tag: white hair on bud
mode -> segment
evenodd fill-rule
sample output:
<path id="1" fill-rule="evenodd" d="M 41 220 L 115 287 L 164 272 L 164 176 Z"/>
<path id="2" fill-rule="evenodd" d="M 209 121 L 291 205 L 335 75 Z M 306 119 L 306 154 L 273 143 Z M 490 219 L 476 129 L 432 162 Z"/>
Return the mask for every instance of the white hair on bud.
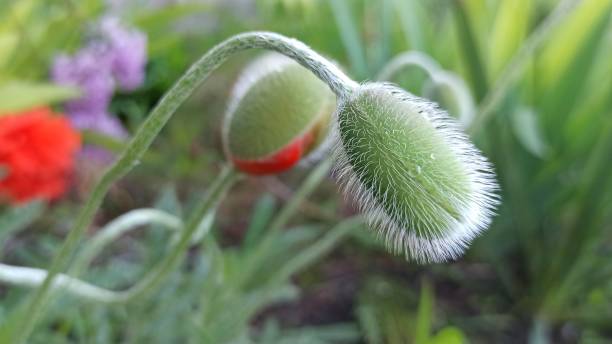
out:
<path id="1" fill-rule="evenodd" d="M 380 83 L 371 83 L 363 85 L 347 98 L 342 100 L 337 109 L 333 126 L 334 145 L 333 152 L 336 163 L 334 173 L 339 180 L 345 195 L 352 197 L 360 210 L 364 213 L 371 227 L 376 228 L 379 236 L 383 238 L 388 248 L 396 254 L 402 253 L 409 259 L 421 263 L 442 262 L 456 259 L 462 255 L 473 239 L 489 226 L 496 207 L 500 200 L 496 192 L 498 188 L 492 166 L 459 128 L 458 123 L 436 104 L 427 100 L 413 95 L 393 85 Z M 389 212 L 380 201 L 376 199 L 372 190 L 362 182 L 366 175 L 358 174 L 349 160 L 344 145 L 358 144 L 358 140 L 343 142 L 340 135 L 338 114 L 345 109 L 348 103 L 355 99 L 364 91 L 378 90 L 388 92 L 430 122 L 443 139 L 445 144 L 457 158 L 467 177 L 469 191 L 466 198 L 460 199 L 451 192 L 447 195 L 450 202 L 459 208 L 458 220 L 447 214 L 439 214 L 449 226 L 443 230 L 438 232 L 427 230 L 425 235 L 416 232 L 412 219 L 407 219 L 407 229 L 395 219 L 403 216 L 394 205 Z M 383 186 L 374 179 L 372 188 L 378 188 L 378 195 L 382 194 L 385 200 L 389 199 L 387 190 L 379 190 Z M 391 108 L 382 100 L 375 100 L 369 107 L 377 109 Z M 408 209 L 407 214 L 423 214 L 425 205 L 419 209 Z M 404 176 L 409 171 L 394 171 Z M 368 165 L 372 162 L 363 161 Z"/>

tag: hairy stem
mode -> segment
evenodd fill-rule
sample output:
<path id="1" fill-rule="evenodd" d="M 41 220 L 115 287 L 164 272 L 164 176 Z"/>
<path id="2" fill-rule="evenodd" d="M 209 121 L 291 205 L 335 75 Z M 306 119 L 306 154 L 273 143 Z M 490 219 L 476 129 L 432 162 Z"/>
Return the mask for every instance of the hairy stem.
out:
<path id="1" fill-rule="evenodd" d="M 122 215 L 112 221 L 103 228 L 85 244 L 70 270 L 70 275 L 77 277 L 81 273 L 102 250 L 108 244 L 127 232 L 132 230 L 140 226 L 151 224 L 158 224 L 170 230 L 177 231 L 181 230 L 183 224 L 180 218 L 157 209 L 136 209 Z"/>
<path id="2" fill-rule="evenodd" d="M 52 290 L 60 290 L 83 298 L 88 300 L 105 303 L 111 302 L 118 296 L 115 292 L 102 288 L 63 274 L 58 274 L 54 280 L 52 286 Z M 46 270 L 27 267 L 14 266 L 0 263 L 0 281 L 12 285 L 24 287 L 37 287 L 41 285 L 48 274 Z"/>
<path id="3" fill-rule="evenodd" d="M 214 47 L 191 66 L 188 70 L 161 99 L 135 134 L 119 157 L 102 176 L 94 188 L 87 202 L 81 210 L 73 228 L 69 233 L 59 251 L 52 262 L 49 271 L 40 288 L 36 290 L 25 310 L 25 317 L 19 321 L 12 343 L 21 344 L 28 338 L 38 319 L 43 312 L 43 307 L 48 297 L 55 276 L 66 269 L 80 241 L 113 182 L 125 176 L 141 159 L 161 130 L 177 109 L 208 76 L 214 70 L 232 55 L 238 52 L 255 48 L 274 50 L 291 58 L 310 70 L 323 81 L 327 83 L 332 91 L 339 97 L 345 97 L 358 85 L 338 68 L 302 43 L 278 34 L 263 32 L 253 32 L 234 36 Z"/>
<path id="4" fill-rule="evenodd" d="M 158 285 L 172 272 L 189 246 L 192 237 L 210 210 L 214 208 L 223 197 L 229 188 L 237 181 L 240 176 L 232 167 L 226 167 L 221 173 L 209 191 L 206 197 L 196 206 L 185 225 L 178 240 L 170 252 L 156 267 L 153 271 L 128 290 L 121 292 L 117 301 L 124 302 L 137 298 L 155 290 Z"/>
<path id="5" fill-rule="evenodd" d="M 458 119 L 464 127 L 468 127 L 473 119 L 475 110 L 474 100 L 467 86 L 462 78 L 453 73 L 445 71 L 435 60 L 426 54 L 418 51 L 409 51 L 399 54 L 390 60 L 381 70 L 375 80 L 384 81 L 391 81 L 402 71 L 408 67 L 413 66 L 417 67 L 426 72 L 428 77 L 434 84 L 447 86 L 455 99 L 459 107 Z"/>

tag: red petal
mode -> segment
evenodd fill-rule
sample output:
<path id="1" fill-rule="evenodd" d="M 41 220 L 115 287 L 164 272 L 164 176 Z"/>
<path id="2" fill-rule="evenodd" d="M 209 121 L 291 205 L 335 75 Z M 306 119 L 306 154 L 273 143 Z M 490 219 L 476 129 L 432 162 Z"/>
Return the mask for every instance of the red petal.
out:
<path id="1" fill-rule="evenodd" d="M 295 139 L 286 146 L 274 154 L 265 158 L 261 159 L 245 160 L 236 158 L 232 158 L 232 161 L 239 170 L 251 175 L 263 175 L 276 174 L 287 170 L 297 164 L 314 140 L 314 133 L 309 131 L 302 136 Z"/>

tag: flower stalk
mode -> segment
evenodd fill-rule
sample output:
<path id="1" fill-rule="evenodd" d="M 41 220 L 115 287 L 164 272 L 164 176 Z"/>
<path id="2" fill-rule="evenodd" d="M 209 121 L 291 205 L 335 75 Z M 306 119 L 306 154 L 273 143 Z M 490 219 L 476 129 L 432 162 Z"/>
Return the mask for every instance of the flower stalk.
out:
<path id="1" fill-rule="evenodd" d="M 28 305 L 19 323 L 13 343 L 23 343 L 28 337 L 49 298 L 56 277 L 67 269 L 81 239 L 112 183 L 126 175 L 140 160 L 161 130 L 177 109 L 212 72 L 233 54 L 249 49 L 257 48 L 276 51 L 296 61 L 325 83 L 337 97 L 338 104 L 333 120 L 334 153 L 332 157 L 336 173 L 346 193 L 353 197 L 367 220 L 385 239 L 390 250 L 421 262 L 437 262 L 456 258 L 462 254 L 472 239 L 487 227 L 499 201 L 495 176 L 489 163 L 470 142 L 453 120 L 435 104 L 395 87 L 380 83 L 359 84 L 352 80 L 333 64 L 300 42 L 274 33 L 253 32 L 234 36 L 214 47 L 194 64 L 161 99 L 118 158 L 101 177 L 50 267 L 49 271 Z M 180 261 L 202 222 L 241 174 L 228 165 L 220 174 L 204 199 L 196 207 L 170 252 L 152 272 L 131 288 L 115 295 L 113 301 L 125 302 L 149 293 L 159 286 Z M 304 196 L 325 174 L 331 160 L 325 160 L 314 173 L 304 190 Z M 287 206 L 272 225 L 274 231 L 283 226 L 295 208 L 296 203 Z"/>
<path id="2" fill-rule="evenodd" d="M 475 111 L 475 106 L 473 97 L 468 87 L 463 79 L 454 73 L 445 70 L 432 58 L 428 55 L 419 51 L 408 51 L 400 54 L 393 58 L 382 68 L 377 77 L 378 81 L 392 81 L 401 72 L 408 67 L 412 66 L 417 67 L 426 72 L 428 77 L 435 85 L 448 87 L 457 103 L 458 109 L 457 117 L 460 123 L 466 128 L 468 128 L 473 119 Z"/>
<path id="3" fill-rule="evenodd" d="M 96 212 L 112 184 L 124 176 L 137 165 L 156 137 L 178 108 L 209 75 L 226 60 L 237 52 L 258 48 L 276 51 L 293 59 L 311 71 L 329 86 L 338 97 L 343 97 L 351 92 L 358 85 L 337 67 L 301 42 L 278 34 L 266 32 L 252 32 L 234 36 L 214 47 L 191 66 L 188 70 L 161 99 L 137 131 L 124 150 L 111 166 L 107 169 L 93 189 L 91 195 L 79 214 L 73 228 L 69 233 L 54 259 L 42 284 L 35 292 L 25 309 L 24 316 L 19 322 L 12 342 L 19 344 L 26 341 L 33 329 L 48 299 L 55 277 L 62 271 L 66 270 L 85 232 L 91 223 Z M 189 237 L 179 241 L 170 257 L 160 271 L 164 272 L 173 267 L 181 254 L 177 250 L 188 245 Z M 150 289 L 142 284 L 137 287 L 137 295 Z M 146 282 L 156 286 L 162 279 L 155 277 Z M 192 219 L 187 225 L 186 232 L 198 221 Z"/>

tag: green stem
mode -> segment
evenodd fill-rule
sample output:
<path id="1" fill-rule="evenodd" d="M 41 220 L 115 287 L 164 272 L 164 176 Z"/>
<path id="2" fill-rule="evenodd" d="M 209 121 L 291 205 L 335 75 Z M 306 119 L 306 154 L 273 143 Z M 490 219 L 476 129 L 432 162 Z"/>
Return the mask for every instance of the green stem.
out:
<path id="1" fill-rule="evenodd" d="M 153 270 L 134 286 L 125 291 L 119 292 L 98 287 L 65 274 L 58 274 L 53 283 L 52 289 L 61 290 L 88 300 L 103 303 L 124 303 L 153 290 L 159 285 L 173 269 L 189 246 L 193 237 L 211 210 L 215 208 L 226 192 L 237 179 L 238 175 L 231 167 L 226 167 L 218 176 L 208 193 L 197 206 L 191 218 L 191 222 L 184 226 L 179 218 L 155 209 L 138 209 L 123 215 L 108 225 L 83 248 L 83 252 L 74 263 L 71 272 L 75 277 L 87 266 L 106 244 L 115 239 L 121 234 L 142 224 L 157 223 L 179 233 L 178 240 L 169 254 Z M 0 264 L 0 281 L 19 286 L 32 287 L 40 286 L 48 274 L 46 270 Z"/>
<path id="2" fill-rule="evenodd" d="M 127 232 L 144 225 L 156 224 L 162 227 L 178 233 L 184 227 L 181 219 L 173 215 L 157 209 L 148 209 L 144 208 L 130 211 L 120 216 L 109 223 L 101 229 L 89 240 L 84 245 L 72 265 L 69 274 L 74 277 L 78 277 L 84 269 L 86 269 L 98 254 L 110 243 Z"/>
<path id="3" fill-rule="evenodd" d="M 12 343 L 20 344 L 26 341 L 33 329 L 38 319 L 43 313 L 43 308 L 50 293 L 53 280 L 61 271 L 65 271 L 81 240 L 110 187 L 114 182 L 127 174 L 141 159 L 161 130 L 177 109 L 210 74 L 214 70 L 235 53 L 255 48 L 274 50 L 295 60 L 310 70 L 318 77 L 329 85 L 330 89 L 339 97 L 344 97 L 357 87 L 357 83 L 346 76 L 340 69 L 299 41 L 276 34 L 265 32 L 253 32 L 234 36 L 214 47 L 196 62 L 190 68 L 161 99 L 135 134 L 119 157 L 102 176 L 92 192 L 90 197 L 78 216 L 75 225 L 66 238 L 59 251 L 53 260 L 44 281 L 25 308 L 24 318 L 19 320 Z"/>
<path id="4" fill-rule="evenodd" d="M 192 237 L 209 211 L 215 207 L 223 197 L 229 188 L 237 181 L 240 176 L 232 167 L 226 167 L 217 178 L 205 198 L 196 206 L 182 230 L 178 241 L 171 251 L 157 267 L 134 286 L 126 291 L 119 293 L 116 302 L 126 302 L 145 295 L 155 290 L 160 283 L 165 279 L 167 275 L 173 271 L 188 248 Z"/>
<path id="5" fill-rule="evenodd" d="M 472 120 L 475 109 L 474 100 L 467 86 L 462 78 L 455 74 L 445 70 L 432 58 L 428 55 L 418 51 L 407 51 L 394 56 L 380 71 L 375 79 L 381 81 L 392 81 L 401 72 L 408 67 L 412 66 L 417 67 L 426 73 L 428 77 L 434 84 L 448 86 L 459 107 L 458 120 L 467 127 Z"/>

